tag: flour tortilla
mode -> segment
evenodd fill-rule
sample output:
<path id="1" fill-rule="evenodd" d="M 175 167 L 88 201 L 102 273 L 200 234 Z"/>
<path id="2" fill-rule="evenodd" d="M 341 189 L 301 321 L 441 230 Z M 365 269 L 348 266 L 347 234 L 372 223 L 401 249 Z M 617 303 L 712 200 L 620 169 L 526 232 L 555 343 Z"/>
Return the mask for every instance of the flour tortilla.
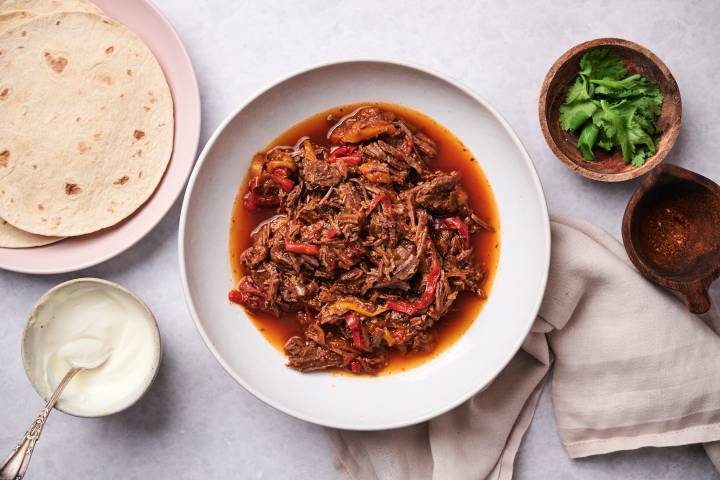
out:
<path id="1" fill-rule="evenodd" d="M 71 12 L 83 12 L 94 13 L 100 15 L 104 15 L 103 11 L 91 2 L 86 0 L 0 0 L 0 32 L 4 33 L 15 29 L 35 17 L 66 11 Z"/>
<path id="2" fill-rule="evenodd" d="M 6 32 L 19 27 L 34 17 L 40 15 L 45 15 L 61 11 L 81 11 L 102 14 L 102 10 L 89 1 L 79 0 L 9 0 L 0 2 L 0 32 Z M 14 227 L 0 217 L 0 248 L 27 248 L 48 245 L 61 240 L 65 237 L 55 237 L 32 234 Z"/>
<path id="3" fill-rule="evenodd" d="M 173 106 L 170 91 L 159 64 L 142 41 L 121 24 L 95 14 L 66 12 L 35 18 L 24 24 L 22 30 L 0 34 L 0 141 L 0 217 L 21 230 L 46 236 L 70 236 L 86 234 L 115 224 L 131 214 L 148 199 L 160 182 L 171 156 L 173 140 Z"/>
<path id="4" fill-rule="evenodd" d="M 103 15 L 103 11 L 90 1 L 84 0 L 0 0 L 0 14 L 18 11 L 25 11 L 29 13 L 33 16 L 40 16 L 47 15 L 59 12 L 85 12 Z"/>
<path id="5" fill-rule="evenodd" d="M 34 17 L 34 15 L 27 11 L 15 11 L 4 13 L 0 9 L 0 32 L 4 33 L 14 29 L 28 21 Z"/>
<path id="6" fill-rule="evenodd" d="M 46 245 L 57 242 L 63 239 L 63 237 L 52 237 L 32 234 L 18 229 L 9 224 L 0 218 L 0 248 L 26 248 Z"/>

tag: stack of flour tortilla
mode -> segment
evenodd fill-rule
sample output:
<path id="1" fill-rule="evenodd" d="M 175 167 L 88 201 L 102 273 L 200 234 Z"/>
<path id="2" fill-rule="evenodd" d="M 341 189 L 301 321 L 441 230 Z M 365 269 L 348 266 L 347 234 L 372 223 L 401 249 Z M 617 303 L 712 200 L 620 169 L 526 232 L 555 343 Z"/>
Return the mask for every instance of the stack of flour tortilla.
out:
<path id="1" fill-rule="evenodd" d="M 21 248 L 45 245 L 70 237 L 88 234 L 117 224 L 142 206 L 160 183 L 171 156 L 174 130 L 173 105 L 169 87 L 159 64 L 144 42 L 124 26 L 106 16 L 98 7 L 86 0 L 0 0 L 0 175 L 0 247 Z"/>

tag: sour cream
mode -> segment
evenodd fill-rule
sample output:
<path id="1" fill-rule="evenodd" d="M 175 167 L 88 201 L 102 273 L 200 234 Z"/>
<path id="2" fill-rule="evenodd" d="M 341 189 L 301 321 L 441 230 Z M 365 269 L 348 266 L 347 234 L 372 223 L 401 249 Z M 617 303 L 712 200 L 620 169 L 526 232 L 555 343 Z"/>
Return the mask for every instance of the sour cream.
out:
<path id="1" fill-rule="evenodd" d="M 154 318 L 145 305 L 124 289 L 108 282 L 92 279 L 84 279 L 63 284 L 48 292 L 35 307 L 29 319 L 23 345 L 23 356 L 28 375 L 36 390 L 47 400 L 68 370 L 76 366 L 89 368 L 99 364 L 96 368 L 80 371 L 65 388 L 57 404 L 58 408 L 68 413 L 83 416 L 99 416 L 117 412 L 131 405 L 144 393 L 154 378 L 160 360 L 160 338 Z"/>

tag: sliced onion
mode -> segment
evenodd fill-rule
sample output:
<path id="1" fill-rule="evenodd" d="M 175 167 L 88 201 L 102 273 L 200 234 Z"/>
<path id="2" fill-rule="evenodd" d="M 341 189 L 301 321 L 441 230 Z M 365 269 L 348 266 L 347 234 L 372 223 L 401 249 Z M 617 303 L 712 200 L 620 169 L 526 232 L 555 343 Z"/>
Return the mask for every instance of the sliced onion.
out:
<path id="1" fill-rule="evenodd" d="M 250 178 L 253 178 L 261 175 L 266 158 L 264 153 L 256 153 L 253 157 L 249 168 Z"/>

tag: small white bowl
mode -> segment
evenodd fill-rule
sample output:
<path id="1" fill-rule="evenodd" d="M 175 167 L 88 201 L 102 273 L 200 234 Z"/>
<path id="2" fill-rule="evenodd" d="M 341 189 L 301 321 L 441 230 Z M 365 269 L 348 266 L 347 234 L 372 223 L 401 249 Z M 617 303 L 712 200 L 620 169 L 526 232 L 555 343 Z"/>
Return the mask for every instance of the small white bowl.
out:
<path id="1" fill-rule="evenodd" d="M 114 408 L 93 414 L 83 413 L 67 410 L 57 403 L 55 408 L 68 414 L 79 417 L 94 418 L 108 416 L 124 410 L 135 404 L 149 389 L 157 375 L 162 355 L 161 338 L 157 321 L 149 307 L 138 297 L 128 289 L 116 283 L 101 279 L 93 278 L 78 278 L 60 284 L 47 291 L 37 302 L 30 313 L 23 332 L 22 345 L 22 356 L 25 373 L 36 391 L 46 402 L 48 398 L 41 386 L 41 380 L 35 376 L 32 366 L 32 360 L 30 353 L 34 336 L 40 334 L 40 328 L 37 328 L 38 323 L 33 321 L 39 308 L 58 291 L 81 284 L 98 284 L 110 288 L 127 297 L 146 313 L 151 325 L 153 333 L 154 353 L 148 377 L 142 390 L 137 391 L 137 395 L 128 397 L 125 401 Z"/>
<path id="2" fill-rule="evenodd" d="M 536 316 L 545 288 L 550 256 L 550 235 L 548 214 L 542 189 L 528 154 L 506 121 L 485 101 L 470 90 L 441 75 L 420 68 L 390 61 L 354 60 L 318 66 L 284 78 L 236 109 L 212 135 L 194 168 L 183 203 L 179 231 L 179 258 L 185 293 L 193 319 L 207 346 L 226 371 L 252 394 L 281 411 L 310 422 L 343 429 L 372 430 L 401 427 L 427 420 L 461 403 L 490 383 L 518 351 Z M 478 318 L 456 343 L 430 361 L 400 374 L 366 377 L 323 373 L 303 374 L 286 367 L 286 357 L 267 342 L 241 308 L 227 302 L 227 290 L 233 286 L 227 248 L 233 200 L 247 172 L 252 155 L 284 131 L 309 116 L 335 106 L 366 101 L 396 103 L 424 113 L 450 130 L 472 151 L 492 186 L 500 215 L 500 257 L 492 291 Z"/>

